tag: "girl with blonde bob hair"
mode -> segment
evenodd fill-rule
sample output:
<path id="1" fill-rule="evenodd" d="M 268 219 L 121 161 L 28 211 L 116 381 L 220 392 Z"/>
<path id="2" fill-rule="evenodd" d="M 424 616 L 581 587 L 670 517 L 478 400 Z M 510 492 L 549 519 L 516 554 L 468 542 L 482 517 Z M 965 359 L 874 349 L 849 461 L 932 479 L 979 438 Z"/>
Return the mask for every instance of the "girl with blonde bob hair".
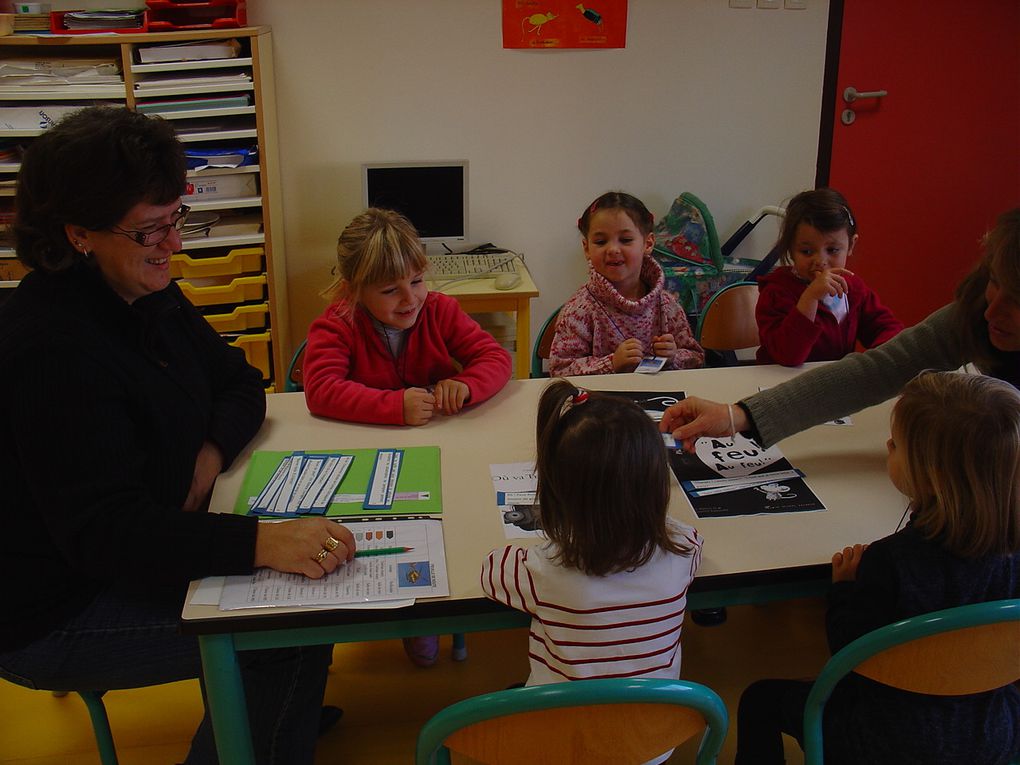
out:
<path id="1" fill-rule="evenodd" d="M 956 372 L 925 372 L 907 383 L 893 411 L 887 470 L 893 483 L 909 500 L 909 520 L 902 530 L 869 545 L 856 544 L 834 554 L 826 625 L 830 649 L 834 653 L 866 633 L 902 619 L 963 605 L 1020 597 L 1020 393 L 1011 385 L 995 378 Z M 1012 685 L 984 693 L 964 696 L 934 696 L 902 691 L 851 673 L 837 685 L 826 707 L 824 734 L 826 763 L 860 763 L 938 762 L 943 765 L 1012 762 L 1020 752 L 1020 689 Z M 783 763 L 782 731 L 802 740 L 801 722 L 811 681 L 761 680 L 744 690 L 738 713 L 738 749 L 735 763 Z"/>
<path id="2" fill-rule="evenodd" d="M 430 422 L 436 414 L 455 415 L 466 406 L 479 404 L 499 392 L 511 376 L 511 356 L 446 294 L 430 292 L 423 277 L 428 265 L 424 248 L 412 223 L 398 212 L 371 207 L 353 218 L 340 234 L 337 245 L 337 278 L 324 294 L 333 302 L 310 327 L 305 354 L 303 382 L 307 406 L 312 414 L 339 420 L 376 424 L 422 426 Z M 415 665 L 430 666 L 438 659 L 438 639 L 434 636 L 405 639 L 405 648 Z"/>

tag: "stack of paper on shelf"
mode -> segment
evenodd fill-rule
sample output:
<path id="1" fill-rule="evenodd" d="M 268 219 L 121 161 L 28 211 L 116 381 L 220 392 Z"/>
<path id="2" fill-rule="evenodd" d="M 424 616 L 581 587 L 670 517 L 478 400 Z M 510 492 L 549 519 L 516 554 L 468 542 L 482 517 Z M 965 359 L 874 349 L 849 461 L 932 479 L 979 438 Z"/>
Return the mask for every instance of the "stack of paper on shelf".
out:
<path id="1" fill-rule="evenodd" d="M 139 63 L 175 62 L 201 60 L 237 58 L 240 54 L 241 46 L 238 40 L 234 39 L 227 40 L 208 40 L 147 47 L 141 47 L 137 50 Z"/>

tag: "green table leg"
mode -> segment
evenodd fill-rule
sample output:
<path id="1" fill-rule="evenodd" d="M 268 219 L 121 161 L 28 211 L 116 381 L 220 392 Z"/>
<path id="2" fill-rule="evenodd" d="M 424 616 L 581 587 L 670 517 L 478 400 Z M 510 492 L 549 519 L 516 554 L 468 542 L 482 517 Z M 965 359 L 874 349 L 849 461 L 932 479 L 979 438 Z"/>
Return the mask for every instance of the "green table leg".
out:
<path id="1" fill-rule="evenodd" d="M 232 634 L 217 634 L 200 636 L 199 640 L 208 704 L 220 765 L 254 765 L 255 761 L 243 685 Z"/>

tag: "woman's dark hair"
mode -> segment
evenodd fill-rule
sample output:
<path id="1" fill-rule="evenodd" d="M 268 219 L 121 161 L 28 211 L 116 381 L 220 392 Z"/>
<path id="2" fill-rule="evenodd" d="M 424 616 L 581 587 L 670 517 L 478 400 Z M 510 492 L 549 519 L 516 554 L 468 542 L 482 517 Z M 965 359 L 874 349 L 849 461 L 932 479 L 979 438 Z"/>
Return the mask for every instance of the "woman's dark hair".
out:
<path id="1" fill-rule="evenodd" d="M 186 165 L 183 150 L 170 123 L 159 118 L 149 117 L 118 107 L 86 107 L 67 116 L 34 140 L 24 155 L 18 177 L 14 230 L 18 258 L 28 267 L 50 272 L 65 270 L 84 257 L 71 246 L 64 229 L 67 223 L 97 231 L 107 229 L 121 221 L 131 208 L 142 202 L 160 206 L 171 202 L 182 194 L 185 185 Z"/>
<path id="2" fill-rule="evenodd" d="M 1020 303 L 1020 208 L 1014 208 L 1000 215 L 994 228 L 986 234 L 983 241 L 984 256 L 974 269 L 961 283 L 956 290 L 955 321 L 966 358 L 986 373 L 995 375 L 1007 362 L 1007 353 L 996 349 L 990 341 L 987 321 L 983 315 L 988 307 L 986 292 L 990 276 L 994 273 L 997 284 L 1012 300 Z"/>
<path id="3" fill-rule="evenodd" d="M 545 389 L 538 404 L 537 445 L 538 500 L 543 531 L 559 548 L 558 563 L 590 575 L 600 576 L 637 567 L 647 562 L 659 547 L 673 553 L 690 553 L 690 548 L 674 540 L 665 525 L 671 488 L 666 451 L 654 423 L 634 402 L 618 396 L 579 390 L 565 380 L 556 380 Z"/>
<path id="4" fill-rule="evenodd" d="M 791 260 L 790 253 L 793 247 L 797 229 L 800 224 L 808 224 L 824 234 L 846 229 L 851 242 L 857 231 L 856 219 L 846 199 L 836 190 L 829 188 L 820 188 L 802 192 L 794 196 L 787 204 L 777 244 L 782 262 L 789 264 Z"/>
<path id="5" fill-rule="evenodd" d="M 599 210 L 608 209 L 619 209 L 625 212 L 644 237 L 652 232 L 654 225 L 654 216 L 639 199 L 627 193 L 618 191 L 611 191 L 601 195 L 588 206 L 578 219 L 578 228 L 583 237 L 587 238 L 592 216 Z"/>

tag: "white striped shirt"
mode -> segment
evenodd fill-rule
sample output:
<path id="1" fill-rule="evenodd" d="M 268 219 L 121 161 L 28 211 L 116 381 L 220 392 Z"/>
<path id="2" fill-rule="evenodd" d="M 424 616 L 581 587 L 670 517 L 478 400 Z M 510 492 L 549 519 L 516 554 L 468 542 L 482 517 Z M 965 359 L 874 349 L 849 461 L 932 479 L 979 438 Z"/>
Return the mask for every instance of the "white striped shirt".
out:
<path id="1" fill-rule="evenodd" d="M 645 676 L 678 679 L 681 661 L 680 639 L 688 589 L 699 565 L 702 540 L 695 529 L 667 518 L 674 539 L 693 550 L 684 556 L 659 550 L 639 569 L 593 577 L 553 562 L 557 547 L 550 542 L 530 547 L 514 544 L 492 551 L 483 565 L 481 583 L 487 597 L 532 615 L 529 643 L 530 673 L 528 686 L 578 679 Z"/>

